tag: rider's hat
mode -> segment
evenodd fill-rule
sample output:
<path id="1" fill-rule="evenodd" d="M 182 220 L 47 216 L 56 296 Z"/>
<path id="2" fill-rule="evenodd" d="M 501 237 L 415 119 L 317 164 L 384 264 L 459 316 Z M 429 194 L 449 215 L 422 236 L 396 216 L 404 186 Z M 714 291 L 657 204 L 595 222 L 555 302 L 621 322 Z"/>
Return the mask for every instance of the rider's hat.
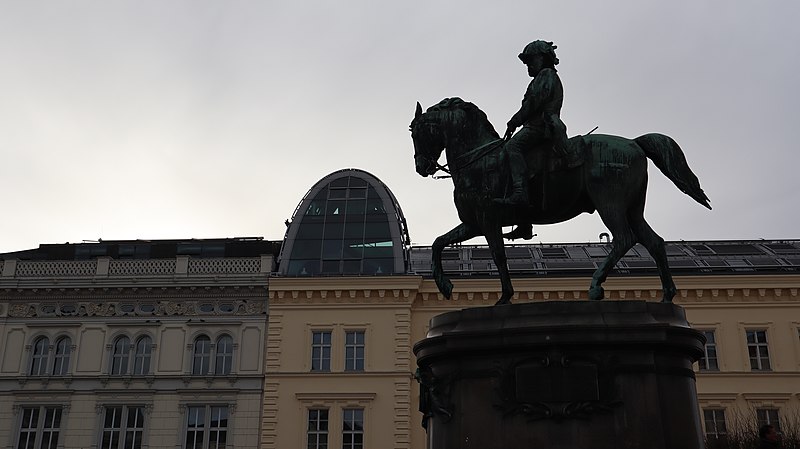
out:
<path id="1" fill-rule="evenodd" d="M 548 42 L 541 40 L 537 40 L 526 45 L 522 53 L 518 55 L 519 58 L 523 63 L 527 64 L 532 57 L 536 55 L 542 55 L 551 61 L 553 65 L 557 65 L 559 61 L 555 53 L 557 46 L 553 45 L 553 42 Z"/>

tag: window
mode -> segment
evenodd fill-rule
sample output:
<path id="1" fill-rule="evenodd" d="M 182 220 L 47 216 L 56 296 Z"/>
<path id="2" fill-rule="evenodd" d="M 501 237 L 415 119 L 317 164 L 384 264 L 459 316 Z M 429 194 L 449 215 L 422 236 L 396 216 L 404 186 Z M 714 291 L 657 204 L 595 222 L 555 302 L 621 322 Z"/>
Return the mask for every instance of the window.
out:
<path id="1" fill-rule="evenodd" d="M 311 371 L 327 372 L 330 371 L 331 343 L 331 331 L 314 331 L 312 334 L 312 356 Z"/>
<path id="2" fill-rule="evenodd" d="M 150 373 L 150 367 L 152 347 L 152 342 L 149 336 L 143 336 L 137 339 L 135 349 L 133 373 L 135 375 L 145 375 Z"/>
<path id="3" fill-rule="evenodd" d="M 309 409 L 308 420 L 307 441 L 307 449 L 327 449 L 328 433 L 328 409 Z"/>
<path id="4" fill-rule="evenodd" d="M 103 430 L 101 442 L 101 449 L 142 449 L 142 438 L 144 427 L 144 409 L 140 406 L 111 406 L 105 408 L 105 412 Z"/>
<path id="5" fill-rule="evenodd" d="M 232 336 L 227 335 L 223 335 L 217 338 L 213 346 L 210 338 L 206 335 L 200 335 L 194 340 L 192 358 L 192 375 L 226 375 L 232 373 L 234 344 Z M 211 353 L 213 348 L 214 354 Z"/>
<path id="6" fill-rule="evenodd" d="M 218 375 L 226 375 L 231 373 L 233 356 L 233 339 L 227 335 L 223 335 L 217 339 L 215 348 L 216 352 L 214 373 Z"/>
<path id="7" fill-rule="evenodd" d="M 777 432 L 781 432 L 780 422 L 778 413 L 778 409 L 770 408 L 759 408 L 755 410 L 759 428 L 764 425 L 772 425 Z"/>
<path id="8" fill-rule="evenodd" d="M 114 342 L 112 348 L 112 354 L 110 375 L 123 375 L 128 373 L 128 368 L 130 352 L 131 347 L 129 338 L 125 336 L 119 336 Z"/>
<path id="9" fill-rule="evenodd" d="M 345 337 L 345 371 L 364 371 L 365 331 L 347 331 Z"/>
<path id="10" fill-rule="evenodd" d="M 195 339 L 193 353 L 192 375 L 205 375 L 209 373 L 211 356 L 210 355 L 211 345 L 209 337 L 202 335 Z"/>
<path id="11" fill-rule="evenodd" d="M 22 417 L 18 437 L 17 449 L 56 449 L 58 445 L 62 407 L 39 406 L 35 407 L 22 407 Z"/>
<path id="12" fill-rule="evenodd" d="M 54 363 L 52 371 L 52 374 L 57 376 L 62 375 L 66 375 L 68 371 L 71 351 L 71 339 L 68 337 L 59 338 L 56 343 L 54 358 Z"/>
<path id="13" fill-rule="evenodd" d="M 297 223 L 295 235 L 290 256 L 280 270 L 290 275 L 339 274 L 392 274 L 395 270 L 395 257 L 400 241 L 392 239 L 392 230 L 398 226 L 396 211 L 384 203 L 384 198 L 392 196 L 385 191 L 379 193 L 367 180 L 359 176 L 340 176 L 322 186 L 318 185 L 313 188 L 313 199 L 310 195 L 303 199 L 304 212 L 298 211 L 293 218 Z"/>
<path id="14" fill-rule="evenodd" d="M 30 375 L 37 376 L 43 376 L 47 374 L 47 369 L 50 347 L 49 339 L 43 336 L 36 339 L 33 346 L 31 361 Z"/>
<path id="15" fill-rule="evenodd" d="M 142 336 L 135 340 L 135 344 L 131 344 L 131 339 L 126 336 L 120 336 L 115 339 L 112 345 L 110 374 L 116 376 L 131 374 L 136 375 L 145 375 L 150 373 L 152 347 L 153 349 L 152 340 L 149 336 Z"/>
<path id="16" fill-rule="evenodd" d="M 364 410 L 360 408 L 356 408 L 352 409 L 344 409 L 343 412 L 342 437 L 342 449 L 363 449 L 364 445 L 363 441 L 364 433 L 363 426 Z"/>
<path id="17" fill-rule="evenodd" d="M 725 422 L 725 414 L 723 409 L 703 409 L 703 416 L 704 420 L 706 437 L 713 438 L 721 437 L 727 435 L 727 432 Z"/>
<path id="18" fill-rule="evenodd" d="M 216 406 L 206 405 L 204 406 L 189 406 L 187 416 L 186 440 L 185 449 L 222 449 L 226 448 L 227 433 L 228 425 L 228 406 Z"/>
<path id="19" fill-rule="evenodd" d="M 698 362 L 700 371 L 718 371 L 719 369 L 716 344 L 715 339 L 715 332 L 712 330 L 708 331 L 703 331 L 703 335 L 706 337 L 706 343 L 704 347 L 704 354 Z"/>
<path id="20" fill-rule="evenodd" d="M 770 367 L 769 354 L 767 342 L 766 330 L 748 330 L 746 333 L 747 344 L 751 369 L 753 371 L 770 371 Z"/>

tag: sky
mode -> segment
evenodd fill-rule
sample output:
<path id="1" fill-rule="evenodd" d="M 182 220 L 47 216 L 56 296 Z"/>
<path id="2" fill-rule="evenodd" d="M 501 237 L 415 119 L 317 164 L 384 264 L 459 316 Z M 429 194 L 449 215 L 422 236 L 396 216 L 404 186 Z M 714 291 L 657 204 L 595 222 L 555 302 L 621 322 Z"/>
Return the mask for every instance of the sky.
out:
<path id="1" fill-rule="evenodd" d="M 279 241 L 300 199 L 322 177 L 341 168 L 360 168 L 378 177 L 393 191 L 404 211 L 413 245 L 426 245 L 458 223 L 450 181 L 422 178 L 414 171 L 412 143 L 408 129 L 417 100 L 426 108 L 447 97 L 460 97 L 481 107 L 499 132 L 518 108 L 529 79 L 517 55 L 529 41 L 540 39 L 556 42 L 565 97 L 561 115 L 572 136 L 590 131 L 633 138 L 652 131 L 666 134 L 678 141 L 714 208 L 710 212 L 682 193 L 651 164 L 646 218 L 666 240 L 753 239 L 797 239 L 800 152 L 797 147 L 800 57 L 799 1 L 793 0 L 739 1 L 718 0 L 500 1 L 344 1 L 88 1 L 0 1 L 0 252 L 36 248 L 39 244 L 121 239 L 207 238 L 257 236 Z M 596 242 L 606 229 L 596 213 L 564 223 L 537 227 L 534 242 Z"/>

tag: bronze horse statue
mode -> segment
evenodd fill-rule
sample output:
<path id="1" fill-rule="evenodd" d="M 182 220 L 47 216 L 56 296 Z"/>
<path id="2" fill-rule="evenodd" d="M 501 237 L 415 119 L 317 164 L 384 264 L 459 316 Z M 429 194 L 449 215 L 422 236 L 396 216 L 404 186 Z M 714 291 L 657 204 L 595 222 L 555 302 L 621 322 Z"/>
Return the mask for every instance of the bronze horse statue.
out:
<path id="1" fill-rule="evenodd" d="M 602 285 L 615 264 L 638 242 L 645 246 L 656 263 L 662 285 L 663 302 L 671 302 L 677 291 L 669 268 L 663 239 L 653 231 L 643 216 L 647 184 L 647 159 L 651 160 L 678 188 L 702 205 L 710 209 L 709 201 L 676 142 L 666 135 L 648 134 L 632 139 L 609 135 L 592 134 L 570 138 L 569 145 L 580 149 L 583 164 L 550 173 L 538 173 L 529 183 L 529 204 L 522 206 L 507 205 L 496 202 L 511 188 L 507 165 L 502 149 L 503 141 L 479 107 L 458 98 L 448 98 L 424 112 L 417 102 L 415 117 L 410 126 L 415 152 L 416 171 L 425 178 L 443 168 L 437 161 L 444 150 L 454 186 L 454 200 L 461 223 L 434 241 L 432 248 L 433 276 L 440 292 L 449 300 L 454 286 L 444 274 L 441 260 L 444 247 L 481 235 L 485 236 L 500 276 L 502 292 L 497 304 L 509 304 L 514 292 L 506 262 L 502 227 L 523 223 L 550 224 L 566 221 L 580 214 L 597 212 L 613 236 L 611 251 L 593 274 L 588 295 L 591 300 L 601 300 L 604 295 Z"/>

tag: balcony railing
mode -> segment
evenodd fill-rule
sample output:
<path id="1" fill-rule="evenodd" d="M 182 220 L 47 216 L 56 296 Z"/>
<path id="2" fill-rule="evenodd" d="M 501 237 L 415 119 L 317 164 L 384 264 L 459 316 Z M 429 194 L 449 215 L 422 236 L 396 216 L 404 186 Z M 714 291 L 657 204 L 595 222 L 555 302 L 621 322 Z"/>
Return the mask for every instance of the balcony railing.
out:
<path id="1" fill-rule="evenodd" d="M 273 259 L 271 255 L 264 255 L 260 257 L 240 258 L 192 258 L 184 256 L 168 259 L 119 260 L 108 258 L 99 258 L 91 260 L 73 261 L 44 261 L 10 260 L 0 261 L 0 271 L 3 279 L 65 279 L 72 278 L 81 279 L 96 278 L 167 277 L 198 277 L 220 275 L 268 275 L 272 270 Z"/>

